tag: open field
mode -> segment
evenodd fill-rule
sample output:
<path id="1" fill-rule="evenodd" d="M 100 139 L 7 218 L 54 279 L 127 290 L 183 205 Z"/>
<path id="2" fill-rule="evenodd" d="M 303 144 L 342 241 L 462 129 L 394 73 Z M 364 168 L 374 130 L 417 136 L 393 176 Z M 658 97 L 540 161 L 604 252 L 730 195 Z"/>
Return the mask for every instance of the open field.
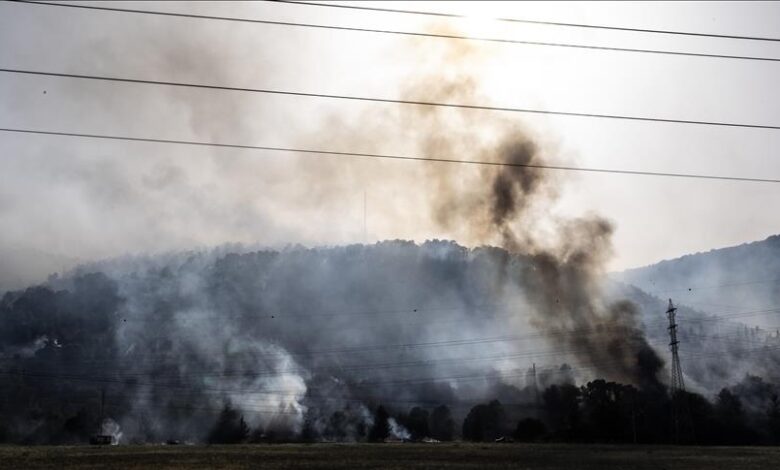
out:
<path id="1" fill-rule="evenodd" d="M 742 470 L 780 468 L 780 448 L 738 447 L 677 447 L 645 446 L 484 444 L 451 443 L 434 445 L 414 444 L 315 444 L 211 446 L 24 447 L 0 446 L 0 468 L 43 469 L 65 468 L 96 469 L 100 468 L 143 469 L 155 468 L 192 469 L 222 468 L 233 469 L 286 469 L 367 468 L 380 469 L 437 468 L 480 469 L 490 468 L 593 469 L 607 468 L 660 470 L 685 469 L 738 469 Z"/>

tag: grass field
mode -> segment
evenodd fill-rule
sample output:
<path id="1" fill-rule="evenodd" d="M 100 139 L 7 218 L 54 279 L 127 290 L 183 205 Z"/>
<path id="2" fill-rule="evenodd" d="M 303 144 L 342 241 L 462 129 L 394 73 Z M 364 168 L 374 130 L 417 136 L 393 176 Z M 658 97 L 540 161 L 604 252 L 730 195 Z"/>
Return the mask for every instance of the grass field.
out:
<path id="1" fill-rule="evenodd" d="M 450 443 L 446 444 L 313 444 L 217 446 L 200 446 L 30 447 L 0 446 L 0 468 L 19 469 L 54 469 L 67 468 L 90 469 L 153 469 L 160 468 L 183 469 L 208 469 L 212 468 L 243 469 L 257 468 L 272 469 L 301 468 L 306 469 L 353 468 L 390 469 L 440 468 L 473 469 L 529 468 L 553 470 L 562 469 L 597 469 L 606 468 L 662 470 L 681 469 L 717 470 L 722 469 L 780 469 L 780 448 L 736 447 L 669 447 L 647 446 L 481 444 Z"/>

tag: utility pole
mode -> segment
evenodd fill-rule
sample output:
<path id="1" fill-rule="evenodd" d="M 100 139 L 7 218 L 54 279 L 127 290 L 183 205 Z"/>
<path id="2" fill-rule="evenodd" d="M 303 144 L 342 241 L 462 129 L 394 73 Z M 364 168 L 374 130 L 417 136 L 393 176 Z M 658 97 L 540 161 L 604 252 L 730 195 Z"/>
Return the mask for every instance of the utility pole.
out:
<path id="1" fill-rule="evenodd" d="M 632 394 L 631 405 L 631 420 L 632 428 L 633 444 L 637 444 L 637 431 L 636 424 L 635 401 L 636 399 L 635 394 Z"/>
<path id="2" fill-rule="evenodd" d="M 116 444 L 117 442 L 113 435 L 104 433 L 105 413 L 105 388 L 102 388 L 100 398 L 100 415 L 98 425 L 97 433 L 90 438 L 90 444 L 95 445 L 107 445 Z"/>
<path id="3" fill-rule="evenodd" d="M 102 389 L 101 390 L 101 395 L 100 416 L 99 420 L 100 419 L 98 427 L 98 435 L 102 435 L 103 433 L 103 425 L 105 418 L 104 410 L 105 404 L 105 388 L 104 388 Z"/>
<path id="4" fill-rule="evenodd" d="M 364 188 L 363 201 L 363 236 L 364 244 L 368 244 L 367 233 L 367 200 L 366 191 Z"/>
<path id="5" fill-rule="evenodd" d="M 535 363 L 532 364 L 533 378 L 535 395 L 536 403 L 537 406 L 540 406 L 541 404 L 538 386 L 536 370 Z"/>

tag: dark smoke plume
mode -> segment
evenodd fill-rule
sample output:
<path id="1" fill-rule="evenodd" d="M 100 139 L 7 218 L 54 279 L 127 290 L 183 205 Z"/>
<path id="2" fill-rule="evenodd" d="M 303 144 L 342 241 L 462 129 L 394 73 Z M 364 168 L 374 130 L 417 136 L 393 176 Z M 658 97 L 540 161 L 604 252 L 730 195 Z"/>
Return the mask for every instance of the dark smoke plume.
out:
<path id="1" fill-rule="evenodd" d="M 460 153 L 464 158 L 515 165 L 482 167 L 475 172 L 478 176 L 466 185 L 458 185 L 457 170 L 436 167 L 432 175 L 438 183 L 432 199 L 435 221 L 445 228 L 459 227 L 470 243 L 492 243 L 533 260 L 529 271 L 515 280 L 522 289 L 529 304 L 528 312 L 534 327 L 549 335 L 549 340 L 557 346 L 573 350 L 580 363 L 609 364 L 601 370 L 604 376 L 645 387 L 660 388 L 658 373 L 664 364 L 649 344 L 640 328 L 637 307 L 627 300 L 615 302 L 607 301 L 600 287 L 611 252 L 612 223 L 596 215 L 569 220 L 557 218 L 551 214 L 562 180 L 559 173 L 534 167 L 554 163 L 533 136 L 509 118 L 495 114 L 472 115 L 470 109 L 454 118 L 473 125 L 464 128 L 451 125 L 455 111 L 423 108 L 407 108 L 405 122 L 422 124 L 419 147 L 428 154 L 453 156 Z M 410 98 L 430 95 L 443 102 L 467 103 L 479 100 L 474 77 L 466 72 L 473 63 L 469 59 L 476 52 L 461 44 L 444 55 L 451 62 L 440 65 L 452 73 L 421 78 L 403 95 Z M 493 131 L 491 138 L 481 141 L 473 130 L 484 127 Z"/>

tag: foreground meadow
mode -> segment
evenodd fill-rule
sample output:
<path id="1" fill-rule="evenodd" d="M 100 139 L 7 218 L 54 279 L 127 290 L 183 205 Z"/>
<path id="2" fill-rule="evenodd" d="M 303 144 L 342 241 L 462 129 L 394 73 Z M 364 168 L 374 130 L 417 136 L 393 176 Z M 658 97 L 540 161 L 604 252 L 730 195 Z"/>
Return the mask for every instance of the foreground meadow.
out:
<path id="1" fill-rule="evenodd" d="M 19 469 L 106 469 L 210 469 L 214 468 L 235 469 L 291 469 L 361 468 L 384 469 L 442 469 L 446 468 L 467 469 L 537 468 L 549 470 L 566 469 L 597 469 L 608 468 L 657 470 L 688 469 L 716 470 L 721 469 L 763 469 L 780 468 L 780 448 L 762 447 L 698 447 L 526 444 L 494 444 L 444 443 L 440 444 L 308 444 L 211 446 L 131 446 L 97 447 L 86 446 L 34 447 L 0 446 L 0 468 Z"/>

